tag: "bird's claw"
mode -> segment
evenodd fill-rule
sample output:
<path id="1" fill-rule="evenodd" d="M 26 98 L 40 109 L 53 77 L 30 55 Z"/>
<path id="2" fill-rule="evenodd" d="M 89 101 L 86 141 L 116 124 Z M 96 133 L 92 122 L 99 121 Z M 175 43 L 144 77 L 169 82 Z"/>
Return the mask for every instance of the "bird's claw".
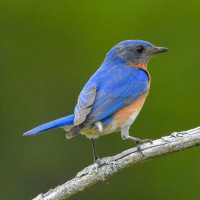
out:
<path id="1" fill-rule="evenodd" d="M 95 156 L 94 160 L 94 164 L 95 162 L 98 166 L 99 168 L 101 165 L 101 159 L 97 156 Z"/>
<path id="2" fill-rule="evenodd" d="M 143 157 L 145 155 L 143 153 L 140 145 L 146 143 L 150 142 L 148 143 L 153 144 L 153 141 L 149 139 L 143 139 L 145 140 L 137 139 L 135 140 L 138 151 L 142 154 Z"/>

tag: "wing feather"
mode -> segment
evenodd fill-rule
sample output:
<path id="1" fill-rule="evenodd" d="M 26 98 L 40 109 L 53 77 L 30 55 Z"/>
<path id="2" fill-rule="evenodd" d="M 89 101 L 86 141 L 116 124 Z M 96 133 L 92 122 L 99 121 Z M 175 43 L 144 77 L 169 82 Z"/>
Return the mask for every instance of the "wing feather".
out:
<path id="1" fill-rule="evenodd" d="M 92 105 L 95 99 L 96 93 L 96 88 L 93 87 L 88 90 L 87 91 L 83 90 L 80 95 L 78 99 L 78 107 L 76 109 L 74 123 L 74 125 L 78 125 L 84 122 L 87 116 L 90 112 L 92 107 Z"/>
<path id="2" fill-rule="evenodd" d="M 148 91 L 148 81 L 149 81 L 147 73 L 144 71 L 133 67 L 115 66 L 108 69 L 103 68 L 97 71 L 91 78 L 81 92 L 78 99 L 78 103 L 75 108 L 75 116 L 74 125 L 81 125 L 81 129 L 97 121 L 102 120 L 110 116 L 128 104 L 129 104 Z"/>

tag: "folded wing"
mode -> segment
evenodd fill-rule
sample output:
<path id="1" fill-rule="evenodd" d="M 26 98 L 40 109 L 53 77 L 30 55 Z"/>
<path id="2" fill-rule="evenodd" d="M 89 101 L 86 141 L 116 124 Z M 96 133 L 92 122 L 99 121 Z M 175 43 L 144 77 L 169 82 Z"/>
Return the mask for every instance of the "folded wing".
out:
<path id="1" fill-rule="evenodd" d="M 138 98 L 148 91 L 148 76 L 145 71 L 132 67 L 122 68 L 118 67 L 113 70 L 108 71 L 102 76 L 102 71 L 96 71 L 101 74 L 96 74 L 91 78 L 82 91 L 78 99 L 78 103 L 75 108 L 75 126 L 69 132 L 69 137 L 72 137 L 79 132 L 84 128 L 97 121 L 102 120 L 110 116 L 127 105 L 131 103 Z"/>

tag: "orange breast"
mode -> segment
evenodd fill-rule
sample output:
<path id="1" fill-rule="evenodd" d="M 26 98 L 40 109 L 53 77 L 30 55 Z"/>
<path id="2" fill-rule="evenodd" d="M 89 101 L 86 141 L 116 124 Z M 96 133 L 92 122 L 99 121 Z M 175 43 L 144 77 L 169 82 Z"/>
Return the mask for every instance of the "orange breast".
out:
<path id="1" fill-rule="evenodd" d="M 139 113 L 145 101 L 148 94 L 147 92 L 146 94 L 136 100 L 130 104 L 131 105 L 126 106 L 117 112 L 115 113 L 116 121 L 119 125 L 120 126 L 124 125 L 122 124 L 129 120 L 132 115 L 134 115 L 134 113 Z"/>

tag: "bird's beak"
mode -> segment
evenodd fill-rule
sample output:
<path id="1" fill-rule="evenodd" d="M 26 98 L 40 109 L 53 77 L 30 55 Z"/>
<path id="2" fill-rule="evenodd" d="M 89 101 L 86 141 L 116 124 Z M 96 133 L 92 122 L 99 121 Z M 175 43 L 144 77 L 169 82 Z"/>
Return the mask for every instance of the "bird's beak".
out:
<path id="1" fill-rule="evenodd" d="M 150 53 L 148 54 L 153 55 L 161 53 L 168 51 L 169 51 L 169 49 L 164 47 L 154 47 Z"/>

